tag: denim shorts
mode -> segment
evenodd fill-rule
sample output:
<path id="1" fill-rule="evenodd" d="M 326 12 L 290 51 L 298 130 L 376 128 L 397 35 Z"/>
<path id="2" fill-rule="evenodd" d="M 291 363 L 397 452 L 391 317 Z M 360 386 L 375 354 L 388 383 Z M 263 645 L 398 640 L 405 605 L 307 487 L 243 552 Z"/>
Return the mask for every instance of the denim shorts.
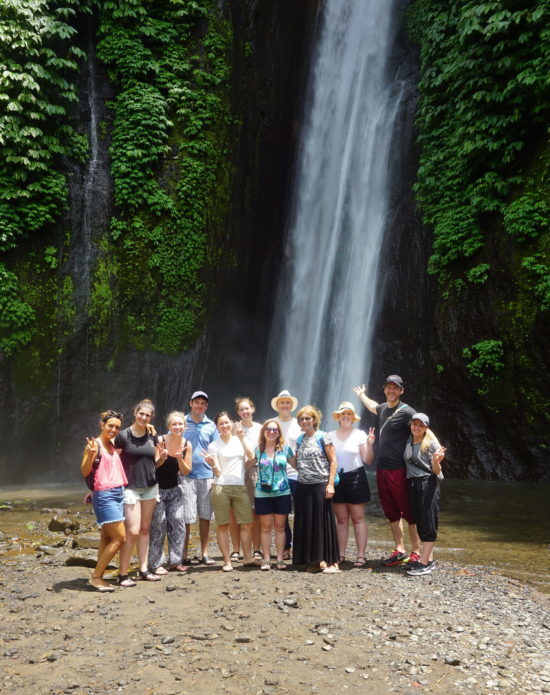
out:
<path id="1" fill-rule="evenodd" d="M 96 517 L 97 523 L 100 528 L 105 524 L 110 523 L 124 521 L 123 499 L 124 493 L 124 487 L 122 486 L 104 490 L 94 490 L 92 494 L 92 504 Z"/>
<path id="2" fill-rule="evenodd" d="M 144 501 L 152 499 L 159 501 L 159 491 L 158 484 L 152 485 L 154 486 L 143 488 L 133 488 L 127 487 L 124 491 L 124 504 L 135 504 L 139 501 Z"/>

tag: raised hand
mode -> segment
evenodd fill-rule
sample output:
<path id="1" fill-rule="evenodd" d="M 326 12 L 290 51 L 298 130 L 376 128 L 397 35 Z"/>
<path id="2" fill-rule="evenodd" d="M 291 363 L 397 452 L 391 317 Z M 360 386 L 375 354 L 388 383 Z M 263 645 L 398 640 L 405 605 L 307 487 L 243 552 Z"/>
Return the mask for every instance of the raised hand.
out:
<path id="1" fill-rule="evenodd" d="M 445 456 L 446 449 L 445 447 L 441 447 L 433 454 L 432 458 L 432 462 L 439 464 L 441 463 Z"/>
<path id="2" fill-rule="evenodd" d="M 166 459 L 168 457 L 168 453 L 166 447 L 166 445 L 164 441 L 159 441 L 157 445 L 158 453 L 158 458 L 157 462 L 163 463 Z"/>
<path id="3" fill-rule="evenodd" d="M 370 427 L 368 433 L 367 438 L 367 442 L 368 444 L 373 445 L 376 439 L 375 431 L 375 427 Z"/>
<path id="4" fill-rule="evenodd" d="M 86 437 L 86 451 L 90 453 L 94 453 L 94 455 L 97 451 L 97 443 L 95 439 Z"/>
<path id="5" fill-rule="evenodd" d="M 364 384 L 362 385 L 353 387 L 353 390 L 358 397 L 365 394 L 365 392 L 366 388 Z"/>
<path id="6" fill-rule="evenodd" d="M 233 429 L 233 433 L 240 439 L 241 439 L 245 436 L 245 432 L 241 424 L 242 423 L 234 423 Z"/>

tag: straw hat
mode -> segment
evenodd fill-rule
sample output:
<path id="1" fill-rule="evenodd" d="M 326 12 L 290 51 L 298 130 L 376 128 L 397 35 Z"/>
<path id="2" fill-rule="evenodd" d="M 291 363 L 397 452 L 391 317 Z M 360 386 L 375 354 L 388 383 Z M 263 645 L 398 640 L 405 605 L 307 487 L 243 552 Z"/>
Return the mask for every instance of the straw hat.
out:
<path id="1" fill-rule="evenodd" d="M 341 402 L 337 410 L 333 411 L 332 415 L 334 419 L 338 420 L 340 415 L 344 412 L 349 411 L 353 413 L 354 418 L 354 422 L 358 422 L 361 419 L 355 412 L 353 404 L 349 402 Z"/>
<path id="2" fill-rule="evenodd" d="M 291 396 L 288 390 L 283 390 L 275 397 L 271 401 L 271 406 L 273 410 L 278 411 L 277 407 L 277 403 L 279 399 L 284 398 L 291 399 L 292 405 L 291 412 L 295 410 L 298 406 L 298 401 L 296 397 Z"/>

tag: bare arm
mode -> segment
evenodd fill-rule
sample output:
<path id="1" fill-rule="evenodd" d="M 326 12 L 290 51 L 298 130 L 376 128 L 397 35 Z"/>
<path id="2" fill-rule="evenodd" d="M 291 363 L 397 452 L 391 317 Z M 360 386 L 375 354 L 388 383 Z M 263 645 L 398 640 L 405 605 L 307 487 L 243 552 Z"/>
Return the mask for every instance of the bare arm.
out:
<path id="1" fill-rule="evenodd" d="M 245 454 L 245 466 L 247 469 L 252 467 L 256 464 L 256 460 L 254 452 L 250 445 L 248 439 L 246 438 L 244 430 L 240 424 L 237 424 L 235 431 L 236 436 L 238 437 L 243 447 Z"/>
<path id="2" fill-rule="evenodd" d="M 180 453 L 177 457 L 179 472 L 184 476 L 188 475 L 191 471 L 192 467 L 192 447 L 191 443 L 187 440 L 185 454 Z"/>
<path id="3" fill-rule="evenodd" d="M 86 438 L 87 442 L 86 446 L 84 450 L 82 459 L 81 464 L 81 474 L 85 477 L 90 474 L 92 470 L 93 462 L 97 455 L 99 446 L 96 440 L 92 439 Z"/>
<path id="4" fill-rule="evenodd" d="M 359 398 L 363 404 L 371 413 L 376 414 L 376 408 L 378 404 L 377 402 L 367 396 L 365 392 L 365 386 L 364 384 L 360 386 L 353 387 L 353 390 Z"/>
<path id="5" fill-rule="evenodd" d="M 445 451 L 446 451 L 445 447 L 441 447 L 437 450 L 436 450 L 432 456 L 431 463 L 432 470 L 435 475 L 439 475 L 442 470 L 441 462 L 445 456 Z"/>
<path id="6" fill-rule="evenodd" d="M 373 445 L 375 440 L 375 436 L 374 432 L 375 428 L 370 428 L 367 437 L 367 443 L 361 445 L 360 449 L 360 453 L 362 461 L 364 465 L 371 465 L 373 461 L 374 457 L 374 450 Z"/>
<path id="7" fill-rule="evenodd" d="M 335 452 L 335 448 L 333 444 L 327 442 L 325 445 L 325 453 L 330 465 L 329 472 L 329 477 L 325 493 L 325 497 L 328 499 L 334 496 L 335 491 L 334 486 L 334 481 L 337 469 L 337 461 Z"/>

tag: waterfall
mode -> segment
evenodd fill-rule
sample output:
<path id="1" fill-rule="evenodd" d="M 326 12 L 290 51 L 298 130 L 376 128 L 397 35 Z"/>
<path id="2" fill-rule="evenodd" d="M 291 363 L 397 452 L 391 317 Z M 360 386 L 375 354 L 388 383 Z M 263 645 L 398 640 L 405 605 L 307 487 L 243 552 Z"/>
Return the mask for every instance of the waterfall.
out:
<path id="1" fill-rule="evenodd" d="M 389 208 L 389 162 L 392 133 L 403 89 L 402 81 L 390 73 L 390 56 L 393 43 L 396 6 L 395 0 L 326 0 L 320 23 L 312 65 L 303 131 L 298 156 L 284 265 L 281 277 L 272 332 L 272 360 L 279 364 L 274 392 L 286 387 L 303 403 L 314 402 L 326 413 L 336 408 L 341 400 L 353 398 L 352 386 L 368 380 L 372 329 L 380 296 L 378 260 Z"/>

